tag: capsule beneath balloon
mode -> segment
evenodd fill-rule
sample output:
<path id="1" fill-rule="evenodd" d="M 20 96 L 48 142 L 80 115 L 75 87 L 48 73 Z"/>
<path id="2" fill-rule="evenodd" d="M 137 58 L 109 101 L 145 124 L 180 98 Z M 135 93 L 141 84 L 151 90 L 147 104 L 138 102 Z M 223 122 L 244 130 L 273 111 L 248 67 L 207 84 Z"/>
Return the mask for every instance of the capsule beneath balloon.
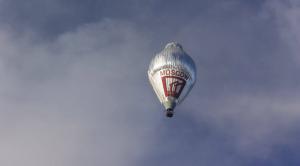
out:
<path id="1" fill-rule="evenodd" d="M 149 66 L 148 73 L 148 77 L 151 85 L 159 100 L 165 108 L 167 117 L 172 117 L 174 113 L 174 108 L 185 99 L 194 85 L 196 80 L 196 67 L 194 62 L 190 56 L 185 52 L 180 44 L 175 42 L 167 44 L 164 49 L 153 58 Z"/>

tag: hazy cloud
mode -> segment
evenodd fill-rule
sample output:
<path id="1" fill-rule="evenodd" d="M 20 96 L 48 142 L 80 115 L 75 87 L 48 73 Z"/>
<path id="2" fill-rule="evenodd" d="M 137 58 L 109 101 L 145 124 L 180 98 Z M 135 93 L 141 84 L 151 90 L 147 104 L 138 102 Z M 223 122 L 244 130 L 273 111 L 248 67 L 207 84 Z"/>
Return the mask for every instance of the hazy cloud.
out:
<path id="1" fill-rule="evenodd" d="M 239 1 L 233 0 L 225 2 L 207 1 L 168 1 L 160 2 L 155 0 L 145 1 L 99 1 L 93 0 L 85 2 L 73 1 L 32 1 L 28 2 L 1 0 L 0 31 L 0 111 L 0 164 L 9 166 L 22 165 L 73 165 L 231 165 L 299 165 L 299 103 L 299 60 L 298 56 L 299 32 L 299 4 L 295 1 Z M 165 119 L 162 108 L 151 89 L 146 76 L 146 72 L 151 59 L 168 41 L 179 41 L 195 61 L 198 67 L 198 80 L 189 97 L 178 107 L 174 119 Z"/>
<path id="2" fill-rule="evenodd" d="M 1 58 L 2 69 L 1 104 L 1 128 L 2 132 L 1 147 L 1 163 L 5 165 L 87 165 L 133 165 L 136 160 L 140 158 L 149 144 L 145 144 L 144 140 L 151 139 L 154 135 L 153 131 L 156 125 L 150 121 L 155 121 L 154 117 L 158 118 L 154 111 L 159 108 L 157 104 L 146 107 L 143 103 L 138 104 L 136 100 L 150 101 L 155 102 L 145 77 L 146 64 L 150 58 L 145 58 L 137 63 L 136 59 L 147 52 L 146 41 L 129 23 L 123 22 L 108 21 L 84 26 L 73 32 L 67 33 L 61 36 L 53 43 L 32 44 L 29 38 L 16 39 L 3 35 L 2 43 L 6 43 L 2 50 L 4 54 Z M 144 91 L 147 95 L 139 95 Z M 132 68 L 133 64 L 137 67 Z"/>

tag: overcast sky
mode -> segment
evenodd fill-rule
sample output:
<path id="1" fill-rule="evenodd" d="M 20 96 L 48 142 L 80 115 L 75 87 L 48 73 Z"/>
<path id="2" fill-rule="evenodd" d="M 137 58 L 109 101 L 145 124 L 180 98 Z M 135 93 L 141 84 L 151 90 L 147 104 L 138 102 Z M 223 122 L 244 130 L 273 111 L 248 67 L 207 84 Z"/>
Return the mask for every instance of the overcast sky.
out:
<path id="1" fill-rule="evenodd" d="M 180 0 L 84 0 L 0 0 L 0 166 L 9 166 L 164 166 L 168 165 L 177 166 L 265 166 L 300 165 L 300 19 L 300 4 L 298 0 Z M 196 83 L 190 94 L 183 103 L 176 108 L 174 117 L 170 119 L 165 117 L 163 109 L 151 88 L 146 74 L 150 60 L 170 41 L 178 41 L 195 61 L 198 70 Z"/>

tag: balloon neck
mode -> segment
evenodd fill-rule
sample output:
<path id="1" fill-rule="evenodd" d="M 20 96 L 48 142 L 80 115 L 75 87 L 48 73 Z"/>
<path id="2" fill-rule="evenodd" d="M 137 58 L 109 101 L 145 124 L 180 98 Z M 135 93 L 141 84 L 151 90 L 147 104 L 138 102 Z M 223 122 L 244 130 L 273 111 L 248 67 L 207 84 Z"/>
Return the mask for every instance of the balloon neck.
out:
<path id="1" fill-rule="evenodd" d="M 169 98 L 169 100 L 165 101 L 163 104 L 166 110 L 166 116 L 169 117 L 173 117 L 174 111 L 175 106 L 176 108 L 176 103 L 174 99 Z"/>
<path id="2" fill-rule="evenodd" d="M 176 102 L 175 99 L 168 99 L 167 101 L 163 102 L 163 104 L 166 110 L 171 109 L 173 110 L 176 106 Z"/>

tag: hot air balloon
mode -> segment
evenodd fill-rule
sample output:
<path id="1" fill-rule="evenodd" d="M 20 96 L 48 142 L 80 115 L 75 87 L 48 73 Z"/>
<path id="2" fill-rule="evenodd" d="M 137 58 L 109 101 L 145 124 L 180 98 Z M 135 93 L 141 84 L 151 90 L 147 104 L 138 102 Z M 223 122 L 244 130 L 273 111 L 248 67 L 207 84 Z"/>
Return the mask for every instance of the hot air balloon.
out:
<path id="1" fill-rule="evenodd" d="M 172 117 L 174 112 L 174 108 L 181 102 L 183 101 L 188 94 L 192 88 L 196 80 L 196 67 L 194 62 L 190 56 L 185 52 L 180 44 L 175 42 L 167 44 L 164 49 L 153 58 L 149 66 L 148 73 L 148 77 L 151 85 L 157 96 L 159 100 L 165 108 L 167 117 Z"/>

